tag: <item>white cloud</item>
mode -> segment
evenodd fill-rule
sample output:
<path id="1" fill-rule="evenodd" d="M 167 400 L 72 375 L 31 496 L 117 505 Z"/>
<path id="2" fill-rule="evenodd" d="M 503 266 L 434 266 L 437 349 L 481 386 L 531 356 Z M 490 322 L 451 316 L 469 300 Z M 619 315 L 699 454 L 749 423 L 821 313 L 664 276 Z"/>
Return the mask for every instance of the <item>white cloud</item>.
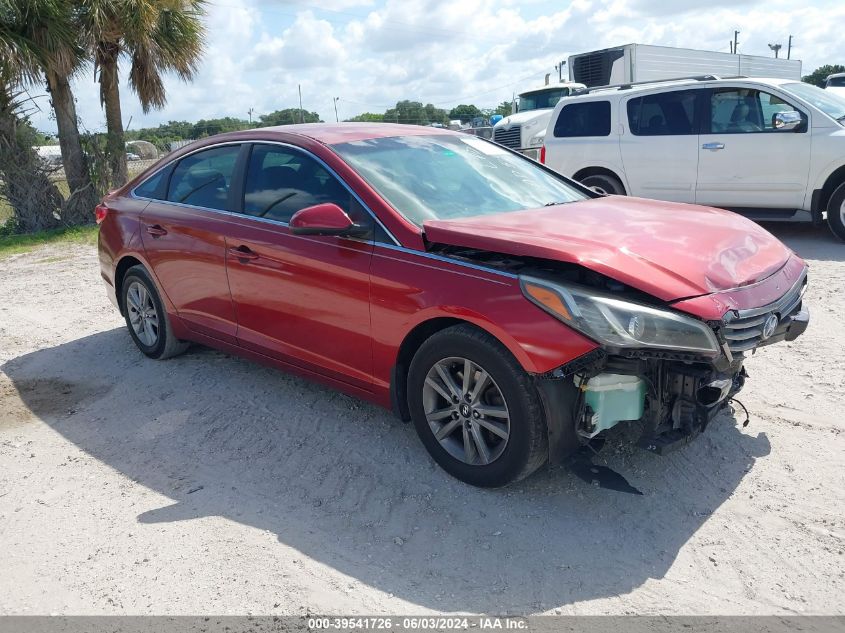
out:
<path id="1" fill-rule="evenodd" d="M 224 0 L 210 4 L 208 48 L 197 80 L 189 86 L 168 78 L 169 105 L 162 111 L 143 116 L 130 90 L 123 88 L 124 121 L 133 116 L 133 127 L 153 125 L 163 121 L 228 116 L 245 117 L 249 107 L 261 113 L 298 104 L 297 85 L 302 86 L 304 108 L 317 111 L 327 120 L 334 119 L 333 97 L 339 97 L 339 115 L 344 118 L 366 110 L 379 112 L 400 99 L 413 99 L 448 107 L 464 101 L 490 107 L 541 81 L 545 73 L 554 73 L 554 65 L 569 54 L 632 42 L 726 51 L 734 29 L 740 29 L 740 52 L 769 55 L 768 43 L 786 43 L 790 33 L 795 35 L 793 57 L 803 59 L 805 74 L 825 63 L 845 63 L 845 40 L 838 31 L 845 18 L 845 4 L 821 0 L 796 10 L 790 0 L 681 0 L 671 3 L 660 0 L 575 0 L 566 5 L 554 0 L 318 0 L 314 1 Z M 104 121 L 90 72 L 75 83 L 79 113 L 88 129 L 98 129 Z M 55 129 L 54 123 L 43 113 L 35 121 L 43 129 Z"/>

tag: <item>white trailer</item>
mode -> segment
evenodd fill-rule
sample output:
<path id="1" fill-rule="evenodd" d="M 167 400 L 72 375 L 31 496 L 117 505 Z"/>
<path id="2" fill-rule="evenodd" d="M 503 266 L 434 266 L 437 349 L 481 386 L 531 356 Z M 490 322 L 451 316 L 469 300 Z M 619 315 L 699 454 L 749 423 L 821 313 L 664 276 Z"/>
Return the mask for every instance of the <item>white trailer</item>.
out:
<path id="1" fill-rule="evenodd" d="M 608 85 L 614 85 L 706 75 L 762 77 L 801 80 L 801 61 L 799 60 L 640 44 L 627 44 L 620 46 L 569 56 L 568 63 L 570 80 L 592 87 Z"/>

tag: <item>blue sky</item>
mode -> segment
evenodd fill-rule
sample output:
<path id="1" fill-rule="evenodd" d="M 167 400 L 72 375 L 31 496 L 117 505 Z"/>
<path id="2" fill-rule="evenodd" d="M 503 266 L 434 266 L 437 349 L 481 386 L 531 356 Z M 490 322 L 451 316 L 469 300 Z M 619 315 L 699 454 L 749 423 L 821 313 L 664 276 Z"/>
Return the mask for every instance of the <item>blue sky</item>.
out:
<path id="1" fill-rule="evenodd" d="M 632 42 L 726 51 L 734 29 L 740 29 L 740 53 L 771 55 L 767 43 L 786 43 L 789 35 L 794 34 L 793 58 L 802 59 L 805 74 L 823 63 L 845 63 L 845 3 L 821 0 L 799 6 L 792 0 L 576 0 L 570 3 L 539 0 L 318 0 L 314 1 L 210 0 L 208 8 L 208 46 L 196 81 L 187 85 L 174 78 L 167 79 L 168 103 L 164 109 L 144 115 L 127 85 L 122 84 L 123 121 L 135 129 L 167 121 L 232 116 L 247 118 L 250 108 L 257 114 L 298 105 L 297 84 L 302 86 L 304 109 L 318 112 L 324 120 L 334 120 L 334 96 L 341 120 L 364 111 L 382 112 L 400 99 L 412 99 L 448 108 L 463 102 L 491 108 L 520 90 L 542 83 L 544 74 L 554 71 L 554 64 L 573 53 Z M 92 71 L 86 68 L 75 81 L 78 112 L 85 130 L 103 130 L 104 120 Z M 42 109 L 31 116 L 35 125 L 46 132 L 56 131 L 43 88 L 30 89 Z"/>

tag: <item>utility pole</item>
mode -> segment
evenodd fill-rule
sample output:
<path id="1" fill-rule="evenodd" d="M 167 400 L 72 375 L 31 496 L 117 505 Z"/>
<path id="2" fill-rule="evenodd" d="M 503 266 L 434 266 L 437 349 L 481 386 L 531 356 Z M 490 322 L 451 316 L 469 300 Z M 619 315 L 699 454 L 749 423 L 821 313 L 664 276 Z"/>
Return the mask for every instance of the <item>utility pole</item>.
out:
<path id="1" fill-rule="evenodd" d="M 300 123 L 304 123 L 304 114 L 302 106 L 302 101 L 301 84 L 298 84 L 299 100 L 300 122 Z"/>
<path id="2" fill-rule="evenodd" d="M 337 102 L 339 99 L 339 97 L 334 97 L 333 99 L 335 112 L 336 116 L 336 122 L 339 122 L 339 120 L 337 108 Z"/>
<path id="3" fill-rule="evenodd" d="M 774 57 L 777 58 L 779 57 L 779 51 L 782 47 L 783 46 L 779 43 L 775 44 L 768 44 L 768 45 L 771 50 L 774 51 Z"/>
<path id="4" fill-rule="evenodd" d="M 252 116 L 254 112 L 254 108 L 251 107 L 248 111 L 249 120 L 250 126 L 252 123 Z"/>
<path id="5" fill-rule="evenodd" d="M 734 54 L 738 54 L 738 35 L 740 32 L 739 30 L 735 30 L 734 33 L 733 47 L 733 51 L 732 51 Z"/>
<path id="6" fill-rule="evenodd" d="M 793 35 L 789 35 L 788 42 L 788 44 L 787 59 L 791 59 L 791 51 L 792 45 Z"/>

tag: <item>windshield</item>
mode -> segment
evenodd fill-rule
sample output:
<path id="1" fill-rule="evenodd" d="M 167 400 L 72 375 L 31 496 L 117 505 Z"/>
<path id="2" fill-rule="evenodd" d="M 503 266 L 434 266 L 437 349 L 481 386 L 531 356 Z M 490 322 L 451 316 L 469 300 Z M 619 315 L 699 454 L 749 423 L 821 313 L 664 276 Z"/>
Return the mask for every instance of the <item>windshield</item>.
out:
<path id="1" fill-rule="evenodd" d="M 563 203 L 586 199 L 584 194 L 530 160 L 514 154 L 491 142 L 469 135 L 442 135 L 379 138 L 338 144 L 333 147 L 392 207 L 417 226 L 430 219 L 452 219 L 541 207 L 550 203 Z"/>
<path id="2" fill-rule="evenodd" d="M 845 76 L 840 76 L 838 77 L 832 77 L 827 80 L 827 87 L 845 87 Z"/>
<path id="3" fill-rule="evenodd" d="M 810 84 L 804 83 L 789 83 L 779 86 L 783 89 L 793 94 L 814 106 L 833 118 L 841 121 L 845 116 L 845 98 L 836 94 L 831 91 L 827 91 Z"/>
<path id="4" fill-rule="evenodd" d="M 527 93 L 520 95 L 518 111 L 521 112 L 539 109 L 553 108 L 558 102 L 562 98 L 569 95 L 569 88 L 541 91 L 539 92 Z"/>

